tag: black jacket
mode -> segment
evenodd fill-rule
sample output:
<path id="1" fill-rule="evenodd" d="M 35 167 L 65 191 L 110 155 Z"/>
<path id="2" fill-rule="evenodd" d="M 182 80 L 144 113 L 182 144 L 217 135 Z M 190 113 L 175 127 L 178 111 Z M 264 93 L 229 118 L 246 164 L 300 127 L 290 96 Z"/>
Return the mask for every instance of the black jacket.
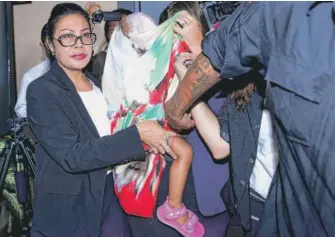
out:
<path id="1" fill-rule="evenodd" d="M 50 71 L 30 84 L 27 91 L 27 111 L 29 123 L 39 142 L 36 148 L 36 173 L 34 203 L 33 230 L 49 237 L 68 237 L 72 236 L 83 215 L 88 219 L 88 232 L 92 236 L 99 236 L 103 200 L 106 177 L 106 167 L 134 160 L 144 159 L 144 150 L 136 127 L 131 127 L 111 136 L 100 137 L 96 128 L 72 82 L 56 61 L 51 66 Z M 99 83 L 93 78 L 90 78 L 98 87 Z"/>
<path id="2" fill-rule="evenodd" d="M 250 82 L 253 82 L 257 89 L 253 94 L 249 103 L 244 109 L 237 110 L 234 99 L 227 98 L 221 109 L 219 117 L 221 131 L 221 135 L 230 145 L 230 157 L 229 161 L 230 169 L 230 177 L 223 189 L 221 195 L 231 215 L 239 218 L 240 224 L 247 230 L 251 230 L 250 191 L 249 181 L 253 170 L 257 154 L 258 141 L 260 130 L 264 100 L 265 88 L 265 84 L 262 77 L 256 72 L 251 72 L 237 78 L 236 82 L 230 83 L 226 82 L 226 87 L 230 87 L 234 90 L 237 90 L 236 85 L 242 88 Z"/>

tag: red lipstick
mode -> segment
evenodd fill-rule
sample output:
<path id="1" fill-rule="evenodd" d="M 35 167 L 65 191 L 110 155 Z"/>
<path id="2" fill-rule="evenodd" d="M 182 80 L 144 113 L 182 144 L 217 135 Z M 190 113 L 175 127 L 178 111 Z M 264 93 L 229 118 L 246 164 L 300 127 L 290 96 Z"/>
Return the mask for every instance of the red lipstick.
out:
<path id="1" fill-rule="evenodd" d="M 73 59 L 78 60 L 82 60 L 86 58 L 87 56 L 87 55 L 83 53 L 78 53 L 80 54 L 75 54 L 71 56 Z"/>

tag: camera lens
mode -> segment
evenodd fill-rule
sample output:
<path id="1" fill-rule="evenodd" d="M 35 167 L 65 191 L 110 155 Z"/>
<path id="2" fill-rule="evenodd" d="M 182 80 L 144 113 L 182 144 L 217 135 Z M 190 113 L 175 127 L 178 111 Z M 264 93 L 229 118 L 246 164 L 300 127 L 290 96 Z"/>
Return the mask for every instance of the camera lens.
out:
<path id="1" fill-rule="evenodd" d="M 97 11 L 92 14 L 92 21 L 94 24 L 97 23 L 101 23 L 101 21 L 102 21 L 104 17 L 104 13 L 100 10 Z"/>

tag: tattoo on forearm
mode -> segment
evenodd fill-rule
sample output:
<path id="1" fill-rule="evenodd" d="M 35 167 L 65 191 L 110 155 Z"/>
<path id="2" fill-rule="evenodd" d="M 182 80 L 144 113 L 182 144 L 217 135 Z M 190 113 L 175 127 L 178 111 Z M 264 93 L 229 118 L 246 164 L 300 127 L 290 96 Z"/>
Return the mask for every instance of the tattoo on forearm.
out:
<path id="1" fill-rule="evenodd" d="M 211 65 L 209 61 L 206 57 L 203 56 L 197 60 L 197 63 L 194 68 L 195 74 L 197 75 L 197 79 L 194 85 L 192 92 L 192 94 L 197 93 L 197 91 L 200 87 L 201 90 L 201 86 L 208 80 L 208 68 L 212 66 Z"/>
<path id="2" fill-rule="evenodd" d="M 204 93 L 216 83 L 219 79 L 219 75 L 213 68 L 208 58 L 201 54 L 200 54 L 196 60 L 191 66 L 188 71 L 171 100 L 169 101 L 171 102 L 167 112 L 173 115 L 180 115 L 184 114 L 191 105 Z"/>

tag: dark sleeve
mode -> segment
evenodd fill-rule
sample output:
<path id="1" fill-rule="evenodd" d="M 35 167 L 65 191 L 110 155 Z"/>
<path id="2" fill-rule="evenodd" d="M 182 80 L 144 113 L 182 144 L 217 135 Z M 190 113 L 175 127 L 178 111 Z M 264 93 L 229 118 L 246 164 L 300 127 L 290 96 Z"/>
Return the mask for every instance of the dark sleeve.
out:
<path id="1" fill-rule="evenodd" d="M 126 129 L 111 136 L 105 136 L 101 138 L 86 140 L 79 140 L 79 134 L 73 129 L 71 121 L 68 116 L 64 113 L 61 107 L 56 101 L 51 98 L 54 93 L 50 91 L 47 97 L 47 91 L 43 91 L 41 87 L 35 87 L 36 83 L 34 83 L 28 87 L 27 96 L 27 104 L 28 120 L 31 127 L 41 146 L 48 154 L 54 160 L 65 170 L 70 173 L 83 172 L 123 163 L 129 161 L 144 159 L 145 154 L 139 134 L 135 126 Z"/>
<path id="2" fill-rule="evenodd" d="M 229 97 L 228 99 L 227 97 L 224 102 L 222 107 L 221 108 L 218 116 L 218 120 L 220 125 L 220 132 L 221 136 L 225 141 L 229 143 L 230 139 L 229 133 L 228 116 L 228 108 L 230 101 Z"/>
<path id="3" fill-rule="evenodd" d="M 107 55 L 105 51 L 102 51 L 93 57 L 92 62 L 92 72 L 95 77 L 96 78 L 101 82 L 104 69 L 105 62 L 106 58 L 106 54 Z"/>
<path id="4" fill-rule="evenodd" d="M 208 34 L 202 42 L 202 53 L 209 58 L 214 69 L 221 73 L 223 78 L 229 78 L 238 76 L 247 72 L 251 69 L 251 62 L 256 59 L 262 62 L 260 46 L 261 34 L 261 24 L 260 24 L 264 7 L 262 2 L 260 3 L 253 3 L 243 4 L 234 11 L 233 14 L 221 21 L 218 29 Z"/>

